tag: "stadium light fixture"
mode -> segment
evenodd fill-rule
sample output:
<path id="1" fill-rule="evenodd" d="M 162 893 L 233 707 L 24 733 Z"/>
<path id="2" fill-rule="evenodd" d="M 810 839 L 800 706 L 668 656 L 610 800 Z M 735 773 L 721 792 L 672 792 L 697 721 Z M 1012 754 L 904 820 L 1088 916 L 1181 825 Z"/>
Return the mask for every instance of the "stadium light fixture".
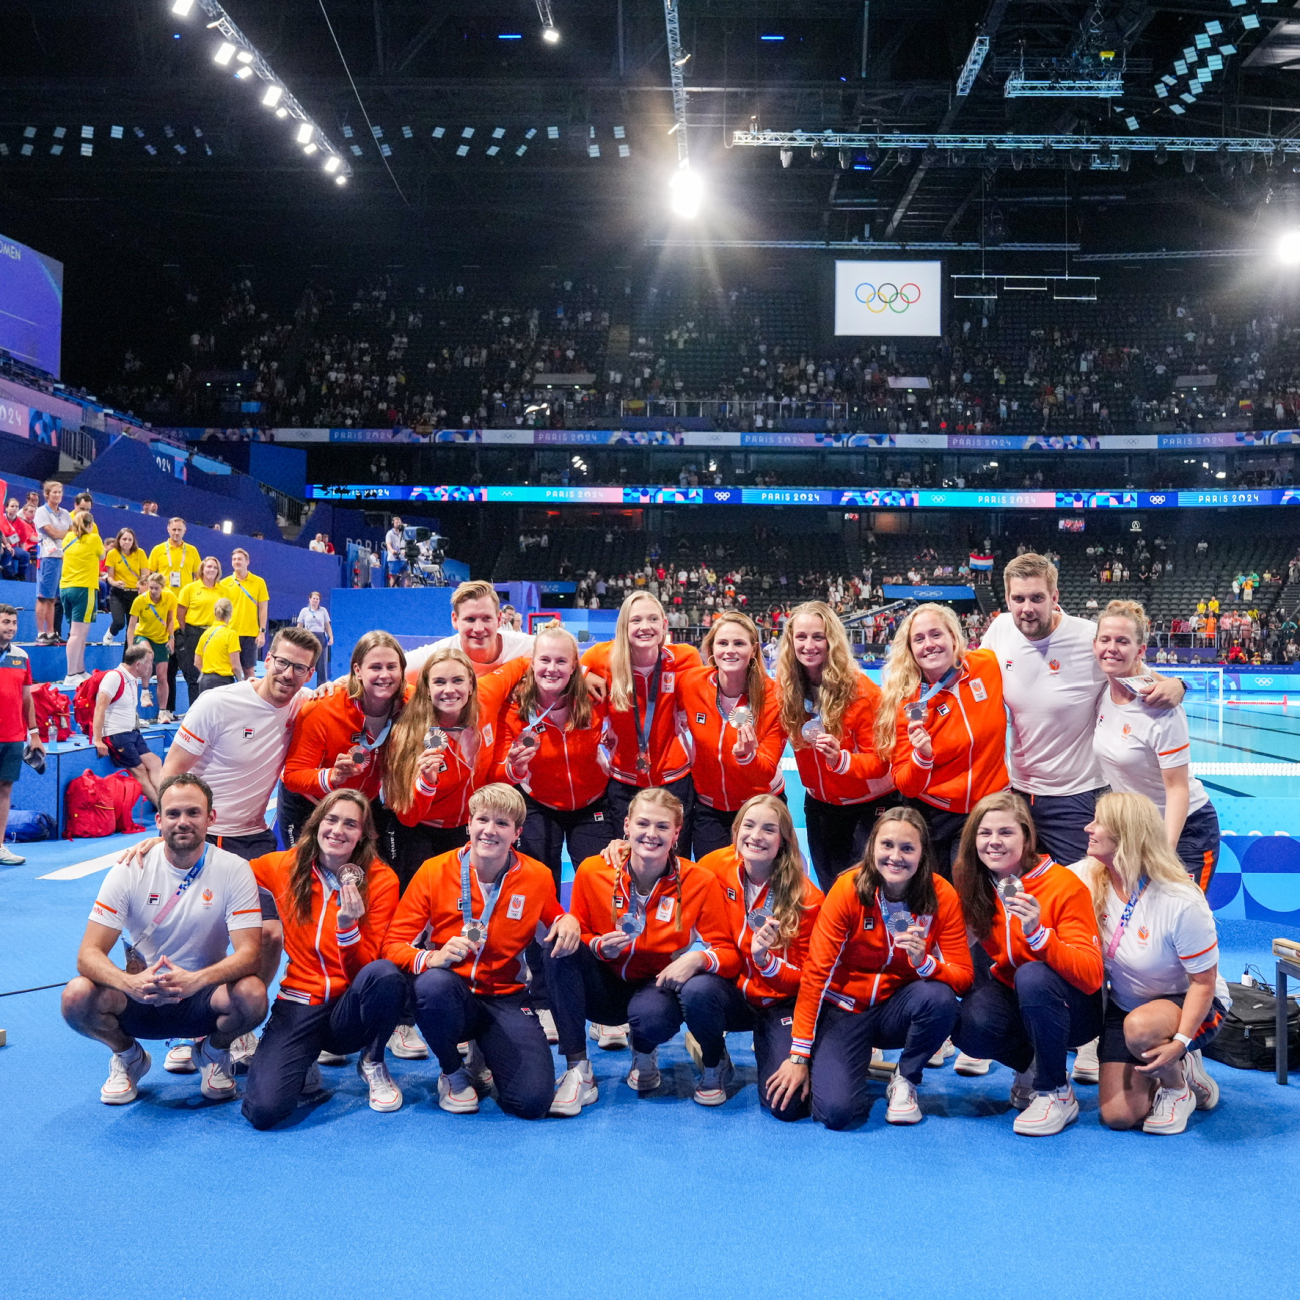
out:
<path id="1" fill-rule="evenodd" d="M 314 129 L 313 123 L 308 122 L 303 122 L 299 127 L 296 133 L 296 141 L 300 144 L 307 144 L 312 140 Z"/>
<path id="2" fill-rule="evenodd" d="M 549 44 L 558 44 L 560 40 L 560 33 L 552 15 L 550 0 L 536 0 L 537 11 L 542 28 L 542 39 Z"/>
<path id="3" fill-rule="evenodd" d="M 1285 265 L 1300 265 L 1300 230 L 1293 230 L 1284 234 L 1277 243 L 1277 258 Z"/>
<path id="4" fill-rule="evenodd" d="M 688 167 L 680 168 L 673 174 L 670 184 L 672 211 L 678 216 L 688 219 L 693 219 L 698 215 L 702 199 L 702 183 L 698 174 L 694 172 Z"/>
<path id="5" fill-rule="evenodd" d="M 232 44 L 228 42 L 223 42 L 213 56 L 213 61 L 220 66 L 227 66 L 231 61 L 236 52 L 236 47 Z"/>
<path id="6" fill-rule="evenodd" d="M 181 17 L 187 17 L 192 11 L 194 0 L 174 0 L 170 10 L 175 15 Z"/>
<path id="7" fill-rule="evenodd" d="M 272 108 L 277 106 L 283 94 L 283 87 L 274 83 L 269 85 L 262 98 L 262 103 L 266 106 Z"/>
<path id="8" fill-rule="evenodd" d="M 324 165 L 324 172 L 331 174 L 335 173 L 341 164 L 341 160 L 336 156 L 331 156 L 326 161 Z"/>

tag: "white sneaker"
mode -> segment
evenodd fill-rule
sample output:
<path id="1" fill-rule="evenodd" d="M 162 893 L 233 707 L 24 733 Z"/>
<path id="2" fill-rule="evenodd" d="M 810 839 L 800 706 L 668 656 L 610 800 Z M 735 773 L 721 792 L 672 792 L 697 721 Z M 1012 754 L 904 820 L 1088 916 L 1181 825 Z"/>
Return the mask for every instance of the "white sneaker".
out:
<path id="1" fill-rule="evenodd" d="M 616 1026 L 599 1025 L 594 1023 L 589 1027 L 589 1036 L 603 1050 L 616 1051 L 628 1049 L 630 1029 L 627 1024 Z"/>
<path id="2" fill-rule="evenodd" d="M 150 706 L 154 702 L 150 691 L 146 689 L 141 689 L 139 697 L 139 702 L 141 706 L 146 707 Z"/>
<path id="3" fill-rule="evenodd" d="M 718 1065 L 714 1067 L 703 1067 L 701 1076 L 693 1096 L 693 1101 L 705 1106 L 718 1106 L 724 1104 L 727 1100 L 726 1088 L 734 1076 L 734 1067 L 724 1045 L 723 1055 Z"/>
<path id="4" fill-rule="evenodd" d="M 1015 1119 L 1013 1127 L 1015 1133 L 1030 1136 L 1047 1136 L 1057 1134 L 1078 1118 L 1079 1108 L 1071 1086 L 1067 1083 L 1064 1087 L 1058 1090 L 1034 1093 L 1032 1103 Z"/>
<path id="5" fill-rule="evenodd" d="M 918 1103 L 916 1086 L 903 1076 L 897 1073 L 888 1085 L 886 1092 L 888 1104 L 885 1118 L 887 1122 L 900 1125 L 908 1125 L 918 1123 L 923 1117 Z"/>
<path id="6" fill-rule="evenodd" d="M 160 724 L 165 724 L 172 723 L 175 719 L 173 714 L 168 710 L 161 710 L 157 716 L 156 721 Z"/>
<path id="7" fill-rule="evenodd" d="M 466 1071 L 462 1068 L 451 1075 L 441 1074 L 438 1080 L 438 1106 L 449 1113 L 461 1114 L 478 1112 L 480 1099 Z"/>
<path id="8" fill-rule="evenodd" d="M 1034 1076 L 1034 1071 L 1032 1065 L 1030 1069 L 1016 1073 L 1011 1087 L 1010 1098 L 1011 1105 L 1018 1110 L 1023 1111 L 1031 1105 L 1036 1095 L 1033 1082 Z"/>
<path id="9" fill-rule="evenodd" d="M 543 1029 L 547 1043 L 551 1045 L 558 1044 L 559 1038 L 558 1031 L 552 1011 L 548 1008 L 541 1008 L 536 1010 L 536 1015 L 539 1023 Z"/>
<path id="10" fill-rule="evenodd" d="M 300 1092 L 300 1096 L 311 1097 L 323 1092 L 323 1082 L 319 1064 L 313 1062 L 306 1073 Z"/>
<path id="11" fill-rule="evenodd" d="M 228 1101 L 236 1096 L 236 1084 L 233 1077 L 230 1051 L 213 1047 L 207 1037 L 198 1041 L 196 1048 L 201 1082 L 201 1093 L 205 1098 L 215 1101 Z"/>
<path id="12" fill-rule="evenodd" d="M 8 867 L 22 865 L 26 863 L 26 858 L 15 853 L 7 847 L 0 845 L 0 866 L 4 866 Z"/>
<path id="13" fill-rule="evenodd" d="M 468 1044 L 468 1052 L 464 1057 L 463 1069 L 480 1092 L 490 1091 L 494 1084 L 494 1077 L 476 1040 Z"/>
<path id="14" fill-rule="evenodd" d="M 137 1044 L 135 1055 L 114 1053 L 111 1058 L 109 1078 L 101 1089 L 101 1103 L 112 1105 L 128 1104 L 137 1098 L 137 1083 L 151 1068 L 151 1055 Z"/>
<path id="15" fill-rule="evenodd" d="M 929 1068 L 939 1068 L 943 1066 L 947 1059 L 958 1053 L 950 1038 L 945 1041 L 926 1063 Z"/>
<path id="16" fill-rule="evenodd" d="M 556 1091 L 549 1113 L 554 1116 L 572 1117 L 580 1114 L 582 1109 L 598 1100 L 598 1090 L 589 1060 L 584 1060 L 569 1068 L 557 1081 Z"/>
<path id="17" fill-rule="evenodd" d="M 188 1074 L 196 1072 L 197 1068 L 193 1059 L 193 1045 L 190 1040 L 170 1040 L 164 1062 L 164 1069 L 169 1072 L 179 1074 Z"/>
<path id="18" fill-rule="evenodd" d="M 954 1064 L 955 1073 L 964 1077 L 977 1077 L 987 1075 L 991 1066 L 991 1060 L 987 1058 L 976 1058 L 960 1051 Z"/>
<path id="19" fill-rule="evenodd" d="M 101 643 L 103 645 L 110 645 L 114 643 L 113 635 L 111 631 L 104 633 Z"/>
<path id="20" fill-rule="evenodd" d="M 367 1083 L 369 1090 L 369 1105 L 372 1110 L 385 1113 L 399 1110 L 403 1103 L 403 1094 L 391 1077 L 385 1061 L 369 1061 L 364 1050 L 359 1057 L 357 1066 L 358 1074 Z"/>
<path id="21" fill-rule="evenodd" d="M 388 1041 L 387 1047 L 398 1059 L 419 1060 L 428 1058 L 430 1051 L 415 1025 L 399 1024 Z"/>
<path id="22" fill-rule="evenodd" d="M 657 1062 L 657 1050 L 653 1050 L 649 1053 L 633 1053 L 633 1064 L 625 1080 L 628 1086 L 638 1092 L 652 1092 L 660 1086 L 661 1077 Z"/>
<path id="23" fill-rule="evenodd" d="M 236 1037 L 233 1041 L 229 1050 L 229 1056 L 234 1073 L 242 1073 L 247 1071 L 248 1063 L 256 1053 L 259 1041 L 255 1033 L 249 1032 Z"/>
<path id="24" fill-rule="evenodd" d="M 1164 1135 L 1174 1135 L 1184 1132 L 1190 1116 L 1197 1107 L 1196 1097 L 1188 1083 L 1184 1082 L 1181 1089 L 1160 1088 L 1156 1093 L 1151 1110 L 1143 1124 L 1143 1132 Z"/>
<path id="25" fill-rule="evenodd" d="M 1074 1066 L 1071 1075 L 1072 1081 L 1084 1084 L 1097 1084 L 1099 1080 L 1099 1060 L 1098 1055 L 1099 1039 L 1095 1039 L 1078 1047 Z"/>
<path id="26" fill-rule="evenodd" d="M 1202 1110 L 1212 1110 L 1217 1106 L 1219 1099 L 1219 1088 L 1216 1082 L 1205 1069 L 1201 1051 L 1198 1049 L 1187 1054 L 1185 1058 L 1185 1071 L 1187 1082 L 1191 1089 L 1196 1102 L 1196 1108 Z"/>
<path id="27" fill-rule="evenodd" d="M 348 1061 L 348 1057 L 344 1055 L 322 1050 L 317 1057 L 317 1064 L 328 1066 L 337 1067 L 346 1065 Z"/>

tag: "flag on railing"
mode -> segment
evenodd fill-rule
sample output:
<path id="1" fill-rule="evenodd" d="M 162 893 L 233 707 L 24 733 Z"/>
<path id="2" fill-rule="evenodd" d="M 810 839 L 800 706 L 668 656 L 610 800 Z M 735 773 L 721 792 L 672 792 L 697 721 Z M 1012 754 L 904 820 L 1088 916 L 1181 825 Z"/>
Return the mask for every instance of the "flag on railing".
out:
<path id="1" fill-rule="evenodd" d="M 989 570 L 993 569 L 994 559 L 992 555 L 986 555 L 973 552 L 969 554 L 969 565 L 972 570 Z"/>

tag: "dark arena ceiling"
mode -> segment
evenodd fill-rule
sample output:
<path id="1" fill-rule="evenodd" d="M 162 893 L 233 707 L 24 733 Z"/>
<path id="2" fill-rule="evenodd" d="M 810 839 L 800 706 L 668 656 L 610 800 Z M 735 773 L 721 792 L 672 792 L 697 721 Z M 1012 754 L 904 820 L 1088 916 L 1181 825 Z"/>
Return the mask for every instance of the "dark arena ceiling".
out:
<path id="1" fill-rule="evenodd" d="M 1253 245 L 1291 218 L 1300 179 L 1300 15 L 1284 3 L 1220 0 L 864 0 L 675 0 L 680 25 L 690 159 L 706 193 L 700 217 L 688 224 L 669 213 L 666 185 L 679 159 L 662 0 L 551 0 L 559 42 L 544 42 L 539 0 L 228 0 L 226 11 L 352 169 L 341 187 L 297 147 L 285 123 L 259 101 L 263 83 L 213 63 L 221 38 L 199 6 L 177 18 L 168 0 L 0 0 L 5 72 L 0 88 L 0 230 L 40 246 L 76 242 L 167 255 L 223 247 L 251 254 L 378 257 L 419 246 L 474 257 L 619 257 L 663 241 L 877 241 L 985 244 L 1072 242 L 1093 253 L 1168 248 L 1228 249 Z M 1109 143 L 1102 151 L 889 148 L 891 134 L 1075 137 Z M 823 151 L 734 146 L 735 131 L 857 132 L 883 137 L 878 148 Z M 1277 153 L 1132 151 L 1139 137 L 1277 141 Z M 981 35 L 989 45 L 966 94 L 958 93 L 969 55 Z M 1008 96 L 1013 75 L 1051 93 Z M 1097 95 L 1096 83 L 1118 77 L 1117 94 Z"/>

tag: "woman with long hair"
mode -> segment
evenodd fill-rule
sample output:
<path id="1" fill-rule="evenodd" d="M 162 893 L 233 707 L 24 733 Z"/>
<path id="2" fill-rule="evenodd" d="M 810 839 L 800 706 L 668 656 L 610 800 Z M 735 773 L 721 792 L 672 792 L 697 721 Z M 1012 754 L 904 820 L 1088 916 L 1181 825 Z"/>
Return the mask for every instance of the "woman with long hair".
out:
<path id="1" fill-rule="evenodd" d="M 594 645 L 583 654 L 583 665 L 605 681 L 608 710 L 607 736 L 609 775 L 606 797 L 608 819 L 615 828 L 622 825 L 633 797 L 643 788 L 665 788 L 675 795 L 683 805 L 684 842 L 689 845 L 695 800 L 688 753 L 676 731 L 676 702 L 680 676 L 686 669 L 700 666 L 700 658 L 693 646 L 670 643 L 666 614 L 659 600 L 642 590 L 628 595 L 620 607 L 613 640 Z"/>
<path id="2" fill-rule="evenodd" d="M 1189 875 L 1203 892 L 1209 887 L 1220 853 L 1220 824 L 1205 787 L 1190 771 L 1190 735 L 1184 707 L 1156 708 L 1131 688 L 1145 673 L 1144 654 L 1150 627 L 1143 606 L 1133 601 L 1111 600 L 1098 619 L 1093 653 L 1110 684 L 1099 701 L 1097 723 L 1093 733 L 1093 748 L 1111 790 L 1146 795 L 1162 813 L 1168 841 Z"/>
<path id="3" fill-rule="evenodd" d="M 108 598 L 111 620 L 107 640 L 112 641 L 125 627 L 130 615 L 130 607 L 138 594 L 148 570 L 147 555 L 139 546 L 134 530 L 124 526 L 115 536 L 104 558 L 108 587 Z"/>
<path id="4" fill-rule="evenodd" d="M 970 989 L 973 975 L 962 910 L 955 889 L 936 873 L 925 820 L 912 808 L 896 807 L 883 812 L 873 827 L 864 857 L 855 871 L 838 876 L 823 904 L 813 931 L 795 1010 L 790 1056 L 766 1082 L 774 1114 L 797 1119 L 794 1103 L 811 1095 L 812 1116 L 832 1129 L 844 1129 L 859 1115 L 873 1047 L 904 1049 L 887 1090 L 886 1122 L 903 1125 L 922 1119 L 917 1093 L 925 1065 L 948 1036 L 957 1012 L 957 996 Z"/>
<path id="5" fill-rule="evenodd" d="M 1189 880 L 1184 865 L 1167 842 L 1166 825 L 1153 801 L 1140 794 L 1114 791 L 1101 797 L 1088 829 L 1088 857 L 1073 868 L 1090 892 L 1102 944 L 1108 993 L 1099 1047 L 1101 1120 L 1112 1129 L 1141 1128 L 1149 1133 L 1173 1135 L 1184 1131 L 1191 1112 L 1217 1106 L 1219 1089 L 1204 1067 L 1201 1050 L 1217 1034 L 1232 1002 L 1219 968 L 1218 930 L 1203 893 Z"/>
<path id="6" fill-rule="evenodd" d="M 1013 1126 L 1018 1135 L 1043 1136 L 1058 1133 L 1078 1117 L 1078 1106 L 1066 1072 L 1066 1051 L 1096 1038 L 1101 1019 L 1102 954 L 1089 893 L 1072 871 L 1037 853 L 1036 832 L 1027 806 L 1019 795 L 1006 791 L 984 797 L 972 810 L 963 830 L 953 876 L 970 932 L 991 961 L 990 978 L 981 979 L 963 1001 L 952 1041 L 971 1058 L 996 1060 L 1017 1072 L 1011 1090 L 1011 1105 L 1021 1112 Z"/>
<path id="7" fill-rule="evenodd" d="M 691 773 L 696 799 L 691 851 L 696 860 L 730 845 L 736 813 L 753 796 L 765 793 L 779 794 L 785 787 L 779 764 L 785 744 L 779 697 L 766 673 L 761 654 L 761 637 L 754 622 L 740 611 L 725 611 L 715 619 L 702 644 L 703 667 L 684 671 L 678 684 L 677 725 L 691 756 Z"/>
<path id="8" fill-rule="evenodd" d="M 670 791 L 652 786 L 633 796 L 624 825 L 627 847 L 613 862 L 596 855 L 579 864 L 572 886 L 570 912 L 579 924 L 582 942 L 570 957 L 549 959 L 547 979 L 566 1070 L 556 1089 L 552 1114 L 573 1115 L 598 1098 L 587 1053 L 585 1023 L 588 1017 L 603 1025 L 629 1024 L 634 1063 L 625 1081 L 635 1092 L 653 1092 L 661 1083 L 656 1048 L 673 1037 L 685 1020 L 689 1029 L 695 1027 L 681 1000 L 681 990 L 694 975 L 708 971 L 731 980 L 739 972 L 739 959 L 728 926 L 717 876 L 676 854 L 683 826 L 682 802 Z"/>
<path id="9" fill-rule="evenodd" d="M 957 615 L 948 607 L 927 602 L 910 612 L 897 627 L 884 671 L 881 704 L 875 722 L 876 750 L 891 763 L 895 785 L 926 818 L 940 873 L 949 877 L 953 854 L 970 810 L 985 796 L 1008 788 L 1009 780 L 1005 763 L 1006 723 L 1000 666 L 992 650 L 969 649 Z"/>
<path id="10" fill-rule="evenodd" d="M 820 888 L 828 892 L 837 876 L 858 861 L 871 826 L 893 787 L 888 765 L 876 753 L 873 735 L 877 727 L 881 690 L 856 666 L 843 625 L 825 602 L 811 600 L 794 609 L 780 640 L 775 678 L 782 725 L 791 742 L 805 793 L 805 818 L 810 854 Z"/>
<path id="11" fill-rule="evenodd" d="M 357 790 L 339 790 L 326 795 L 314 808 L 292 848 L 254 859 L 251 865 L 260 888 L 275 897 L 288 962 L 270 1018 L 251 1061 L 242 1113 L 257 1129 L 268 1129 L 292 1113 L 300 1096 L 318 1093 L 322 1087 L 317 1059 L 323 1051 L 339 1059 L 359 1050 L 358 1072 L 368 1087 L 370 1108 L 383 1112 L 398 1110 L 404 1101 L 385 1064 L 385 1046 L 398 1020 L 405 994 L 405 980 L 399 969 L 381 954 L 383 940 L 397 907 L 398 889 L 395 873 L 378 857 L 377 836 L 368 798 Z"/>
<path id="12" fill-rule="evenodd" d="M 77 685 L 88 676 L 85 670 L 85 650 L 90 626 L 95 622 L 98 603 L 101 559 L 104 554 L 103 544 L 90 511 L 78 510 L 71 515 L 71 528 L 62 540 L 63 561 L 60 580 L 60 601 L 70 629 L 66 649 L 67 675 L 63 684 L 67 686 Z"/>
<path id="13" fill-rule="evenodd" d="M 215 607 L 218 600 L 227 598 L 219 587 L 223 574 L 222 562 L 215 556 L 209 555 L 201 561 L 196 579 L 180 589 L 178 596 L 177 621 L 178 626 L 177 651 L 180 669 L 187 685 L 189 703 L 193 703 L 200 692 L 199 681 L 202 672 L 201 663 L 197 656 L 198 644 L 204 632 L 217 623 Z"/>
<path id="14" fill-rule="evenodd" d="M 362 636 L 353 648 L 345 689 L 324 694 L 304 704 L 295 721 L 280 786 L 278 815 L 281 839 L 293 842 L 316 802 L 332 791 L 344 788 L 361 790 L 371 801 L 378 799 L 383 779 L 386 747 L 405 700 L 405 655 L 398 641 L 386 631 L 371 631 Z"/>
<path id="15" fill-rule="evenodd" d="M 698 865 L 714 872 L 720 882 L 729 929 L 740 957 L 740 973 L 732 980 L 704 972 L 689 979 L 680 998 L 693 1028 L 686 1044 L 710 1083 L 695 1093 L 702 1104 L 722 1104 L 732 1069 L 723 1034 L 752 1031 L 761 1106 L 770 1110 L 765 1083 L 790 1054 L 794 1005 L 813 927 L 824 898 L 821 891 L 808 879 L 789 808 L 773 794 L 757 794 L 746 801 L 734 818 L 732 844 L 702 857 Z M 798 1113 L 781 1113 L 780 1118 L 798 1118 Z M 799 1113 L 806 1109 L 801 1099 L 794 1106 Z"/>

